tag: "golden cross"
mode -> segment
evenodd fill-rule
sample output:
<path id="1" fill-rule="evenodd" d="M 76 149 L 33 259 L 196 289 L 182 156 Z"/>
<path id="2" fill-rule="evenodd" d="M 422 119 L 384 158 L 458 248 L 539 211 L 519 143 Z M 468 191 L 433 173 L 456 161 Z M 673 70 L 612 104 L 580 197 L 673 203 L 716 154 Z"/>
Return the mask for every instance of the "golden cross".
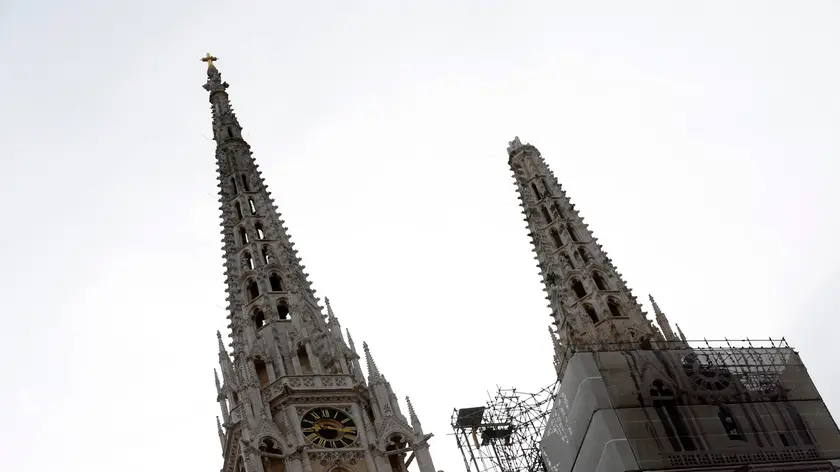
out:
<path id="1" fill-rule="evenodd" d="M 201 61 L 205 62 L 208 64 L 208 68 L 215 68 L 214 61 L 217 61 L 218 59 L 219 58 L 215 57 L 208 53 L 205 57 L 201 58 Z"/>

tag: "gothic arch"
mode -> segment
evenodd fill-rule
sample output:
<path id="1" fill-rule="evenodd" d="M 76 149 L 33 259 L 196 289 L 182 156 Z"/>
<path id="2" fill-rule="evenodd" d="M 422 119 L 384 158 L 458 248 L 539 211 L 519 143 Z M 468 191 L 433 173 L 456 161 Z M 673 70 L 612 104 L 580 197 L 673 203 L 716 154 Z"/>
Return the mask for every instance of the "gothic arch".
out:
<path id="1" fill-rule="evenodd" d="M 624 309 L 623 305 L 617 298 L 613 297 L 608 297 L 606 303 L 611 316 L 616 317 L 622 317 L 627 316 Z"/>
<path id="2" fill-rule="evenodd" d="M 382 427 L 382 431 L 376 441 L 378 446 L 381 451 L 385 451 L 387 449 L 388 445 L 395 437 L 399 436 L 403 438 L 411 444 L 413 445 L 414 435 L 408 426 L 397 421 L 392 415 L 385 422 Z"/>
<path id="3" fill-rule="evenodd" d="M 328 472 L 353 472 L 353 470 L 348 467 L 344 465 L 335 465 L 328 469 Z"/>

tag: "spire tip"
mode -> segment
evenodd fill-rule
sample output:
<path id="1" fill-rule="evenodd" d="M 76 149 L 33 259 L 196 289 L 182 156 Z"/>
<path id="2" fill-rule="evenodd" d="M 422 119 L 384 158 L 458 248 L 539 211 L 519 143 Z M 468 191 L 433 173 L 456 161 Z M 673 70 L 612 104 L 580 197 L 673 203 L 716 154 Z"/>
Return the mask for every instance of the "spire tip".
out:
<path id="1" fill-rule="evenodd" d="M 215 67 L 214 62 L 218 60 L 218 58 L 214 56 L 207 52 L 206 56 L 202 57 L 200 60 L 207 63 L 208 69 L 215 69 Z"/>

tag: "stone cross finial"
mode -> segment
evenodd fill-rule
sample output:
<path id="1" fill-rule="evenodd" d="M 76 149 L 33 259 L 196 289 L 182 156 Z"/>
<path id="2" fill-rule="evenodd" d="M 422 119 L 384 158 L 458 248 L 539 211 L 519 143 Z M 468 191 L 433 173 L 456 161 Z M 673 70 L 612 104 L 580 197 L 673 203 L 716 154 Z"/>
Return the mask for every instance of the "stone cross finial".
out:
<path id="1" fill-rule="evenodd" d="M 217 57 L 210 55 L 212 54 L 207 53 L 207 55 L 199 60 L 203 61 L 201 62 L 206 62 L 208 66 L 208 68 L 215 68 L 214 61 L 217 61 L 218 59 Z"/>

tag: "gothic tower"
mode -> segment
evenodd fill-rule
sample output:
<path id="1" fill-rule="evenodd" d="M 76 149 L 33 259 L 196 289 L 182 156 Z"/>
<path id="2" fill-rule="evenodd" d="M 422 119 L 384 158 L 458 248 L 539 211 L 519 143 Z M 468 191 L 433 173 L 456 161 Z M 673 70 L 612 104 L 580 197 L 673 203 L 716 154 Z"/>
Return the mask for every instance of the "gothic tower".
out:
<path id="1" fill-rule="evenodd" d="M 204 87 L 209 93 L 217 163 L 231 343 L 229 352 L 218 332 L 221 379 L 215 378 L 222 419 L 217 424 L 224 460 L 222 472 L 404 472 L 414 460 L 420 472 L 436 472 L 427 446 L 431 434 L 424 434 L 411 404 L 407 402 L 409 419 L 403 414 L 393 389 L 377 367 L 366 344 L 364 350 L 368 367 L 367 379 L 360 368 L 359 357 L 348 331 L 346 340 L 328 299 L 324 315 L 287 231 L 254 160 L 232 108 L 221 75 L 213 62 L 217 59 L 209 55 L 201 60 L 207 63 L 207 81 Z"/>
<path id="2" fill-rule="evenodd" d="M 666 316 L 657 309 L 658 327 L 648 319 L 634 296 L 569 199 L 537 149 L 529 144 L 523 144 L 517 136 L 508 146 L 509 161 L 514 177 L 545 287 L 556 331 L 551 331 L 558 348 L 575 344 L 637 342 L 651 344 L 681 341 L 673 334 Z M 558 370 L 564 366 L 562 356 L 558 351 Z"/>
<path id="3" fill-rule="evenodd" d="M 782 340 L 751 341 L 689 342 L 676 324 L 676 334 L 655 300 L 651 296 L 656 325 L 648 318 L 550 170 L 537 148 L 514 138 L 507 151 L 550 304 L 554 328 L 550 328 L 559 383 L 553 407 L 540 443 L 544 468 L 548 472 L 595 471 L 605 472 L 652 471 L 740 471 L 811 472 L 840 470 L 840 433 L 797 353 Z"/>

